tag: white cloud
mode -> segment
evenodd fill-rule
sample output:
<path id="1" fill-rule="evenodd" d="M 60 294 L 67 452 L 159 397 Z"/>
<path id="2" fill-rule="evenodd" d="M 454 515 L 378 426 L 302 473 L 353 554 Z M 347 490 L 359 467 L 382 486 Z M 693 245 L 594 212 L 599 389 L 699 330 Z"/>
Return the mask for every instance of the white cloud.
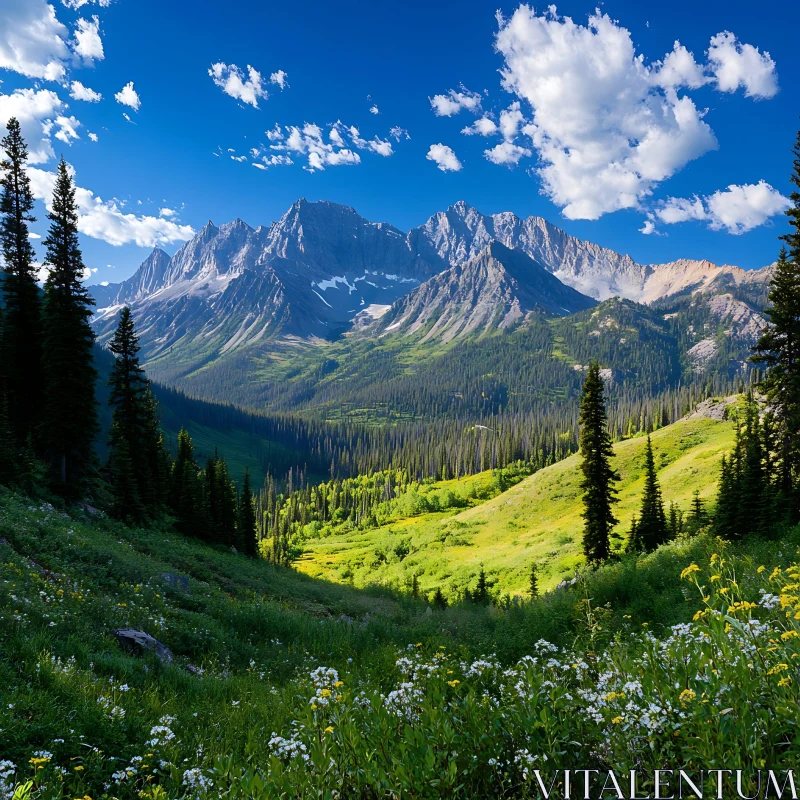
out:
<path id="1" fill-rule="evenodd" d="M 704 114 L 688 96 L 679 96 L 678 89 L 696 88 L 710 82 L 727 92 L 742 84 L 750 96 L 768 96 L 769 86 L 764 74 L 775 74 L 754 48 L 746 45 L 724 53 L 724 61 L 740 65 L 731 77 L 718 69 L 720 51 L 718 37 L 713 38 L 708 65 L 701 66 L 679 42 L 663 60 L 648 64 L 637 54 L 629 32 L 600 11 L 591 15 L 586 26 L 576 25 L 569 17 L 559 17 L 553 5 L 542 16 L 526 5 L 520 6 L 508 20 L 500 17 L 496 48 L 506 61 L 501 73 L 503 87 L 531 105 L 532 122 L 515 121 L 522 135 L 529 137 L 543 164 L 537 171 L 545 194 L 571 219 L 593 219 L 620 209 L 638 207 L 657 185 L 718 144 Z M 515 122 L 509 117 L 509 131 Z M 514 142 L 507 132 L 505 141 Z M 740 66 L 746 60 L 749 69 Z"/>
<path id="2" fill-rule="evenodd" d="M 92 142 L 98 142 L 98 136 L 96 133 L 88 132 L 88 134 L 87 134 L 89 138 Z"/>
<path id="3" fill-rule="evenodd" d="M 436 116 L 451 116 L 457 114 L 463 109 L 475 112 L 480 111 L 481 105 L 481 95 L 470 91 L 462 85 L 459 91 L 450 89 L 446 95 L 442 94 L 429 98 L 432 107 Z"/>
<path id="4" fill-rule="evenodd" d="M 461 133 L 465 135 L 475 135 L 490 136 L 498 132 L 498 126 L 492 119 L 487 116 L 484 116 L 479 118 L 472 124 L 462 129 Z"/>
<path id="5" fill-rule="evenodd" d="M 55 121 L 54 126 L 56 130 L 54 137 L 65 144 L 71 145 L 72 141 L 79 139 L 80 137 L 76 129 L 82 125 L 74 116 L 67 117 L 65 116 L 58 116 Z"/>
<path id="6" fill-rule="evenodd" d="M 79 209 L 78 229 L 81 233 L 116 246 L 133 243 L 143 247 L 151 247 L 189 240 L 194 233 L 193 228 L 163 217 L 123 213 L 115 201 L 104 201 L 90 190 L 76 186 L 76 199 Z M 56 178 L 55 173 L 32 167 L 28 171 L 34 196 L 45 203 L 49 211 Z"/>
<path id="7" fill-rule="evenodd" d="M 177 212 L 173 209 L 167 208 L 169 207 L 164 207 L 159 210 L 159 216 L 167 218 L 172 218 L 176 216 Z"/>
<path id="8" fill-rule="evenodd" d="M 344 142 L 340 129 L 341 123 L 337 123 L 330 129 L 326 142 L 321 128 L 314 124 L 306 123 L 301 127 L 287 125 L 285 138 L 281 144 L 271 145 L 271 149 L 301 155 L 307 157 L 307 164 L 303 168 L 309 171 L 323 170 L 328 166 L 352 165 L 359 164 L 361 160 L 359 154 L 347 147 L 343 146 Z"/>
<path id="9" fill-rule="evenodd" d="M 278 85 L 281 90 L 284 90 L 288 85 L 288 76 L 286 72 L 282 70 L 278 70 L 270 74 L 270 83 Z"/>
<path id="10" fill-rule="evenodd" d="M 134 84 L 132 81 L 128 83 L 118 92 L 114 96 L 117 103 L 131 107 L 134 111 L 138 111 L 140 109 L 141 103 L 140 97 L 134 88 Z M 130 118 L 125 115 L 130 120 Z"/>
<path id="11" fill-rule="evenodd" d="M 769 218 L 782 212 L 790 206 L 790 200 L 762 179 L 758 184 L 730 185 L 724 190 L 719 190 L 708 196 L 689 199 L 669 197 L 654 211 L 656 217 L 663 223 L 672 224 L 694 220 L 706 221 L 710 229 L 723 230 L 736 235 L 744 233 L 764 224 Z"/>
<path id="12" fill-rule="evenodd" d="M 410 140 L 410 136 L 407 130 L 403 128 L 398 126 L 394 126 L 389 130 L 389 135 L 397 141 L 401 141 L 401 139 Z"/>
<path id="13" fill-rule="evenodd" d="M 102 98 L 101 94 L 85 86 L 80 81 L 73 81 L 70 86 L 70 97 L 78 101 L 93 102 L 99 102 Z"/>
<path id="14" fill-rule="evenodd" d="M 235 65 L 229 65 L 219 62 L 212 65 L 208 72 L 214 83 L 230 96 L 258 109 L 258 99 L 267 99 L 268 93 L 263 84 L 262 75 L 250 65 L 247 66 L 248 77 Z M 285 73 L 283 73 L 281 80 L 285 80 Z"/>
<path id="15" fill-rule="evenodd" d="M 0 68 L 15 71 L 28 77 L 50 80 L 61 80 L 65 74 L 64 62 L 69 59 L 69 50 L 66 40 L 68 33 L 66 28 L 56 17 L 54 7 L 43 0 L 3 0 L 0 4 Z"/>
<path id="16" fill-rule="evenodd" d="M 494 164 L 512 166 L 518 164 L 521 158 L 531 156 L 531 150 L 508 141 L 505 141 L 500 143 L 493 148 L 484 151 L 485 157 Z"/>
<path id="17" fill-rule="evenodd" d="M 49 90 L 19 89 L 8 95 L 0 93 L 0 127 L 5 128 L 11 117 L 16 117 L 20 123 L 22 134 L 28 144 L 29 152 L 29 163 L 34 164 L 45 163 L 55 156 L 50 137 L 55 126 L 54 119 L 60 116 L 65 105 L 55 92 Z"/>
<path id="18" fill-rule="evenodd" d="M 350 126 L 347 130 L 353 143 L 357 148 L 368 150 L 382 156 L 387 157 L 393 155 L 393 150 L 391 142 L 380 139 L 377 135 L 370 140 L 366 140 L 361 137 L 358 128 L 354 126 Z M 333 126 L 333 130 L 345 128 L 338 122 Z"/>
<path id="19" fill-rule="evenodd" d="M 369 139 L 364 138 L 356 126 L 347 126 L 340 121 L 327 125 L 327 132 L 319 125 L 306 123 L 302 126 L 286 126 L 282 129 L 278 124 L 265 133 L 270 143 L 267 148 L 252 148 L 251 155 L 260 162 L 259 169 L 276 165 L 286 165 L 294 163 L 291 156 L 302 156 L 307 160 L 304 169 L 310 171 L 323 170 L 329 166 L 352 165 L 361 163 L 361 158 L 357 150 L 371 152 L 384 157 L 393 155 L 393 147 L 391 142 L 376 135 Z M 393 130 L 397 135 L 398 141 L 406 132 L 398 128 Z"/>
<path id="20" fill-rule="evenodd" d="M 265 132 L 267 139 L 271 141 L 279 141 L 283 139 L 284 135 L 278 123 L 277 122 L 272 129 Z"/>
<path id="21" fill-rule="evenodd" d="M 438 169 L 445 172 L 452 171 L 460 171 L 463 166 L 452 149 L 448 146 L 441 143 L 431 145 L 427 154 L 426 158 L 437 164 Z"/>
<path id="22" fill-rule="evenodd" d="M 123 112 L 122 116 L 125 120 L 134 125 L 136 125 L 136 124 L 127 113 Z"/>
<path id="23" fill-rule="evenodd" d="M 369 110 L 371 114 L 375 115 L 379 115 L 380 111 L 377 105 L 372 105 Z"/>
<path id="24" fill-rule="evenodd" d="M 104 57 L 104 51 L 102 41 L 99 32 L 99 17 L 93 16 L 91 20 L 79 19 L 76 27 L 73 49 L 76 55 L 90 64 L 97 60 L 102 60 Z"/>
<path id="25" fill-rule="evenodd" d="M 761 99 L 774 97 L 778 90 L 777 78 L 774 62 L 767 51 L 762 54 L 754 45 L 738 43 L 735 35 L 726 31 L 712 37 L 708 55 L 711 69 L 716 79 L 718 90 L 726 92 L 734 92 L 740 87 L 744 88 L 746 96 Z"/>
<path id="26" fill-rule="evenodd" d="M 644 220 L 642 228 L 638 231 L 646 235 L 652 234 L 656 232 L 655 223 L 649 218 Z"/>
<path id="27" fill-rule="evenodd" d="M 235 155 L 231 155 L 231 159 L 237 162 L 246 162 L 248 159 L 246 155 L 237 156 Z"/>
<path id="28" fill-rule="evenodd" d="M 260 170 L 267 170 L 267 166 L 261 163 L 255 162 L 251 164 L 253 165 L 252 166 Z"/>
<path id="29" fill-rule="evenodd" d="M 111 0 L 61 0 L 64 6 L 73 10 L 77 10 L 86 5 L 94 3 L 102 7 L 109 7 Z"/>

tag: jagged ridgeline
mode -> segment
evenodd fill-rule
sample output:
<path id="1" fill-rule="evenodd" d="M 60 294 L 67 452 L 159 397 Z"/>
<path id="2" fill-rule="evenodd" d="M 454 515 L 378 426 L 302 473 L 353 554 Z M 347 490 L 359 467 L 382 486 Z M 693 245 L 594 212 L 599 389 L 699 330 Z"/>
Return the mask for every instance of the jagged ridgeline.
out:
<path id="1" fill-rule="evenodd" d="M 608 381 L 612 429 L 616 436 L 678 419 L 700 398 L 739 390 L 748 377 L 747 353 L 764 324 L 762 313 L 771 267 L 751 272 L 695 260 L 641 266 L 628 257 L 572 237 L 539 218 L 520 219 L 511 214 L 484 216 L 461 201 L 406 234 L 388 224 L 369 222 L 347 206 L 300 200 L 274 225 L 253 229 L 240 220 L 218 227 L 210 223 L 172 257 L 157 249 L 124 284 L 95 288 L 99 308 L 94 323 L 101 343 L 109 339 L 121 305 L 130 305 L 136 318 L 148 374 L 160 384 L 165 428 L 172 436 L 186 419 L 200 449 L 218 447 L 230 454 L 248 450 L 247 464 L 256 475 L 286 475 L 290 467 L 309 481 L 403 468 L 416 477 L 453 477 L 522 460 L 549 463 L 576 448 L 577 400 L 588 362 L 598 358 Z"/>

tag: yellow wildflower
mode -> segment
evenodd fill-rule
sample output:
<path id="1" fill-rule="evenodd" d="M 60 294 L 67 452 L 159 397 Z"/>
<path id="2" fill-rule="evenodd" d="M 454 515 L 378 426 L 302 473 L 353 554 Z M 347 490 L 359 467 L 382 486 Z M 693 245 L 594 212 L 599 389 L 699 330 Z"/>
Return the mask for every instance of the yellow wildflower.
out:
<path id="1" fill-rule="evenodd" d="M 325 733 L 331 733 L 334 731 L 334 727 L 329 725 L 325 729 Z"/>
<path id="2" fill-rule="evenodd" d="M 457 678 L 453 680 L 447 682 L 449 686 L 454 687 L 461 683 L 460 682 Z"/>
<path id="3" fill-rule="evenodd" d="M 612 724 L 619 724 L 623 722 L 623 717 L 621 716 L 616 716 L 611 720 Z"/>
<path id="4" fill-rule="evenodd" d="M 682 706 L 686 707 L 686 704 L 696 699 L 696 693 L 690 689 L 686 689 L 681 692 L 679 699 Z"/>
<path id="5" fill-rule="evenodd" d="M 789 676 L 785 676 L 778 681 L 778 686 L 782 687 L 791 685 L 792 681 L 792 680 Z"/>
<path id="6" fill-rule="evenodd" d="M 781 639 L 786 640 L 800 636 L 796 630 L 792 629 L 781 634 Z"/>
<path id="7" fill-rule="evenodd" d="M 700 570 L 699 566 L 693 562 L 692 564 L 686 567 L 681 573 L 681 579 L 685 579 L 690 575 L 695 572 L 699 572 Z"/>

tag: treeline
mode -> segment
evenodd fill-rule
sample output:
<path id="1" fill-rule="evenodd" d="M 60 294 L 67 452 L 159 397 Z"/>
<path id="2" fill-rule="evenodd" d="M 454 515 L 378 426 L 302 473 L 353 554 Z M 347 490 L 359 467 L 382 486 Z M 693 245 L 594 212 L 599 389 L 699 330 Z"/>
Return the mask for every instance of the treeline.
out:
<path id="1" fill-rule="evenodd" d="M 28 236 L 34 202 L 26 167 L 27 151 L 17 119 L 11 118 L 1 145 L 5 152 L 0 183 L 0 247 L 3 257 L 3 304 L 0 335 L 0 483 L 34 494 L 51 491 L 70 503 L 88 498 L 112 515 L 132 524 L 153 521 L 175 524 L 179 531 L 217 543 L 233 546 L 250 555 L 257 554 L 255 511 L 247 473 L 241 494 L 237 494 L 223 458 L 213 456 L 202 471 L 196 463 L 188 433 L 181 431 L 177 457 L 173 460 L 164 443 L 156 399 L 138 359 L 139 346 L 130 311 L 122 308 L 118 326 L 109 348 L 114 358 L 109 385 L 111 417 L 108 463 L 100 464 L 93 444 L 99 427 L 96 393 L 95 338 L 89 322 L 93 301 L 83 284 L 85 268 L 78 240 L 78 211 L 72 174 L 63 158 L 59 164 L 48 216 L 43 297 L 37 283 L 36 258 Z"/>
<path id="2" fill-rule="evenodd" d="M 433 483 L 433 479 L 417 480 L 405 469 L 384 470 L 346 479 L 336 478 L 314 485 L 308 483 L 302 470 L 296 476 L 290 471 L 284 492 L 269 476 L 257 499 L 257 522 L 264 555 L 274 563 L 287 565 L 302 552 L 302 541 L 325 535 L 334 528 L 367 529 L 376 527 L 391 519 L 412 517 L 425 513 L 465 507 L 473 500 L 489 499 L 506 490 L 541 467 L 528 462 L 517 462 L 492 472 L 492 480 L 474 488 L 466 497 L 446 488 L 422 492 L 422 488 Z"/>

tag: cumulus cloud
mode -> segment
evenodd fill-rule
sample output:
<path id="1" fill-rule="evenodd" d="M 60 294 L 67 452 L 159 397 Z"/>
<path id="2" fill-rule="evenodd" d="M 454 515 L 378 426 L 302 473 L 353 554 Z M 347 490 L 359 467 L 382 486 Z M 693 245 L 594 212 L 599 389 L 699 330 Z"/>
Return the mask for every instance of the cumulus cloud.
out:
<path id="1" fill-rule="evenodd" d="M 452 116 L 459 113 L 463 109 L 475 112 L 480 111 L 481 105 L 481 95 L 470 91 L 461 85 L 458 91 L 450 89 L 447 94 L 443 94 L 435 95 L 429 99 L 434 112 L 438 116 Z"/>
<path id="2" fill-rule="evenodd" d="M 123 212 L 116 201 L 104 201 L 90 190 L 76 186 L 76 199 L 79 209 L 78 229 L 81 233 L 116 246 L 133 243 L 143 247 L 152 247 L 189 240 L 195 232 L 190 226 L 181 224 L 163 216 L 139 215 Z M 34 197 L 45 202 L 46 207 L 50 210 L 56 177 L 55 173 L 29 166 L 28 172 Z"/>
<path id="3" fill-rule="evenodd" d="M 287 126 L 285 135 L 281 143 L 270 145 L 270 149 L 303 156 L 308 160 L 303 168 L 311 172 L 324 169 L 329 166 L 352 165 L 359 164 L 361 160 L 358 153 L 346 146 L 341 131 L 341 123 L 336 123 L 329 131 L 326 139 L 322 128 L 316 124 L 306 123 L 302 126 Z"/>
<path id="4" fill-rule="evenodd" d="M 250 65 L 247 66 L 247 78 L 238 66 L 219 62 L 212 65 L 208 72 L 214 83 L 222 89 L 224 93 L 242 102 L 258 108 L 258 99 L 268 99 L 268 93 L 264 85 L 262 75 Z M 281 80 L 285 80 L 285 73 L 281 73 Z"/>
<path id="5" fill-rule="evenodd" d="M 470 125 L 462 129 L 461 133 L 465 135 L 476 135 L 489 136 L 498 132 L 498 125 L 489 117 L 484 115 L 476 120 Z"/>
<path id="6" fill-rule="evenodd" d="M 411 138 L 407 130 L 399 126 L 395 126 L 390 129 L 389 134 L 394 139 L 399 142 L 403 139 L 408 140 Z"/>
<path id="7" fill-rule="evenodd" d="M 790 206 L 790 200 L 762 179 L 758 184 L 731 185 L 705 197 L 681 198 L 669 197 L 655 209 L 654 214 L 664 224 L 674 224 L 689 221 L 705 221 L 712 230 L 723 230 L 736 235 L 744 233 L 767 222 L 769 218 L 782 212 Z M 652 227 L 641 232 L 648 233 L 653 231 Z"/>
<path id="8" fill-rule="evenodd" d="M 91 102 L 98 102 L 102 99 L 102 95 L 88 87 L 84 86 L 80 81 L 73 81 L 70 85 L 70 97 L 78 101 Z"/>
<path id="9" fill-rule="evenodd" d="M 393 155 L 393 146 L 391 142 L 376 135 L 369 139 L 362 136 L 359 128 L 336 121 L 325 128 L 312 123 L 306 123 L 302 126 L 281 126 L 277 124 L 270 130 L 265 131 L 270 144 L 265 148 L 252 148 L 251 153 L 259 169 L 279 165 L 288 165 L 294 163 L 292 156 L 304 158 L 306 162 L 303 168 L 312 172 L 334 166 L 359 164 L 361 160 L 358 150 L 369 152 L 385 157 Z M 391 135 L 399 141 L 407 133 L 398 127 Z"/>
<path id="10" fill-rule="evenodd" d="M 494 164 L 512 166 L 518 164 L 522 158 L 531 156 L 531 150 L 508 141 L 505 141 L 500 143 L 493 148 L 484 151 L 485 157 Z"/>
<path id="11" fill-rule="evenodd" d="M 10 94 L 0 94 L 0 127 L 5 128 L 11 117 L 16 117 L 20 123 L 22 134 L 28 144 L 29 152 L 29 163 L 34 164 L 45 163 L 55 156 L 50 137 L 55 128 L 55 119 L 61 116 L 65 105 L 55 92 L 44 89 L 18 89 Z"/>
<path id="12" fill-rule="evenodd" d="M 141 103 L 140 97 L 134 88 L 134 84 L 132 81 L 128 83 L 118 92 L 114 96 L 117 103 L 131 107 L 134 111 L 138 111 L 140 109 Z M 124 116 L 130 121 L 130 118 L 125 115 Z"/>
<path id="13" fill-rule="evenodd" d="M 67 117 L 62 115 L 57 117 L 52 123 L 48 123 L 44 128 L 49 132 L 54 130 L 54 137 L 65 144 L 71 145 L 72 141 L 79 139 L 80 137 L 76 130 L 82 125 L 74 116 Z"/>
<path id="14" fill-rule="evenodd" d="M 752 45 L 739 43 L 733 34 L 726 31 L 712 37 L 708 55 L 711 69 L 714 75 L 718 90 L 726 92 L 734 92 L 740 87 L 744 89 L 746 96 L 758 99 L 770 98 L 777 94 L 778 88 L 775 64 L 768 52 L 760 53 L 758 49 Z"/>
<path id="15" fill-rule="evenodd" d="M 270 83 L 278 85 L 281 90 L 285 89 L 288 85 L 288 76 L 286 72 L 282 70 L 279 70 L 270 74 Z"/>
<path id="16" fill-rule="evenodd" d="M 97 60 L 102 60 L 104 57 L 104 51 L 102 42 L 99 31 L 99 17 L 93 16 L 91 20 L 81 19 L 78 20 L 74 38 L 73 51 L 85 62 L 90 64 Z"/>
<path id="17" fill-rule="evenodd" d="M 92 4 L 93 3 L 101 7 L 109 7 L 111 0 L 62 0 L 62 4 L 66 7 L 73 10 L 77 10 L 86 5 Z"/>
<path id="18" fill-rule="evenodd" d="M 377 105 L 372 105 L 369 110 L 371 114 L 375 115 L 379 115 L 380 111 Z"/>
<path id="19" fill-rule="evenodd" d="M 557 14 L 553 5 L 542 15 L 522 4 L 509 19 L 500 18 L 495 44 L 506 63 L 501 71 L 503 87 L 527 103 L 533 115 L 530 122 L 508 117 L 509 131 L 514 124 L 537 151 L 542 165 L 537 171 L 545 194 L 571 219 L 593 219 L 620 209 L 638 207 L 657 185 L 717 145 L 714 133 L 692 100 L 678 91 L 697 88 L 709 82 L 724 92 L 743 86 L 748 96 L 768 96 L 774 79 L 774 62 L 749 45 L 740 45 L 721 34 L 711 40 L 708 65 L 699 65 L 692 54 L 677 42 L 665 59 L 648 64 L 637 54 L 629 32 L 605 14 L 594 12 L 585 27 Z M 520 145 L 506 132 L 504 141 Z"/>
<path id="20" fill-rule="evenodd" d="M 61 80 L 65 74 L 65 62 L 69 57 L 69 48 L 67 44 L 68 30 L 56 17 L 55 8 L 44 0 L 4 0 L 0 5 L 0 68 L 14 71 L 28 77 L 50 80 Z"/>
<path id="21" fill-rule="evenodd" d="M 445 172 L 454 171 L 460 171 L 463 166 L 450 146 L 439 143 L 431 145 L 426 156 L 427 159 L 433 161 L 441 171 Z"/>
<path id="22" fill-rule="evenodd" d="M 92 142 L 98 142 L 98 136 L 96 133 L 88 132 L 88 134 L 87 134 L 89 138 Z"/>

